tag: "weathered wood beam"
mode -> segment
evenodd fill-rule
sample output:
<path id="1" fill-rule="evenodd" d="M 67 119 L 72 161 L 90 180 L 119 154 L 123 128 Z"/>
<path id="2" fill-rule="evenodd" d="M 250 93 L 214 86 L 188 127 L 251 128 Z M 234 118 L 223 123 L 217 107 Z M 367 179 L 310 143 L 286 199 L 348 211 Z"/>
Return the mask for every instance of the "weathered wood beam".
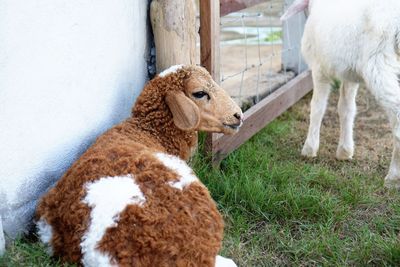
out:
<path id="1" fill-rule="evenodd" d="M 220 5 L 219 0 L 199 0 L 200 12 L 200 57 L 201 65 L 207 69 L 213 78 L 217 83 L 220 83 L 220 11 L 219 9 Z M 205 146 L 206 153 L 212 158 L 213 153 L 212 148 L 214 140 L 217 136 L 214 134 L 208 134 L 206 139 Z"/>
<path id="2" fill-rule="evenodd" d="M 151 22 L 153 30 L 156 49 L 156 68 L 158 73 L 167 68 L 173 65 L 180 64 L 195 64 L 196 42 L 196 19 L 195 8 L 193 0 L 152 0 L 150 8 L 150 12 Z"/>
<path id="3" fill-rule="evenodd" d="M 220 0 L 220 16 L 224 16 L 230 13 L 238 11 L 255 5 L 264 2 L 269 1 L 267 0 Z"/>
<path id="4" fill-rule="evenodd" d="M 201 65 L 205 67 L 210 73 L 215 81 L 218 83 L 220 82 L 220 39 L 220 25 L 219 4 L 219 0 L 200 0 L 200 45 L 201 49 L 200 54 Z"/>
<path id="5" fill-rule="evenodd" d="M 216 164 L 226 157 L 229 153 L 237 148 L 256 133 L 298 101 L 310 91 L 313 87 L 313 85 L 310 71 L 306 71 L 287 83 L 244 113 L 244 122 L 240 130 L 236 135 L 230 136 L 220 135 L 217 139 L 213 140 L 213 150 L 215 154 L 213 158 L 213 163 Z"/>

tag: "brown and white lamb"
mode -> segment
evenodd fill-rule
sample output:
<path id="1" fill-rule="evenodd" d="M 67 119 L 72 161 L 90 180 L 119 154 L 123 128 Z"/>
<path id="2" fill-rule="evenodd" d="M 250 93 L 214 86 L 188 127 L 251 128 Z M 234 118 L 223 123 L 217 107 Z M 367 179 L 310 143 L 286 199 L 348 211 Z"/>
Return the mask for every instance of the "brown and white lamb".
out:
<path id="1" fill-rule="evenodd" d="M 75 162 L 54 187 L 41 200 L 38 206 L 36 215 L 38 231 L 41 240 L 49 246 L 49 250 L 64 261 L 73 262 L 85 266 L 202 266 L 236 266 L 233 261 L 217 255 L 221 247 L 223 232 L 223 220 L 206 187 L 200 182 L 186 162 L 196 146 L 198 130 L 231 134 L 236 133 L 242 122 L 242 112 L 226 92 L 216 84 L 206 70 L 201 67 L 180 65 L 172 67 L 161 73 L 148 83 L 137 100 L 130 118 L 101 135 L 91 147 Z"/>

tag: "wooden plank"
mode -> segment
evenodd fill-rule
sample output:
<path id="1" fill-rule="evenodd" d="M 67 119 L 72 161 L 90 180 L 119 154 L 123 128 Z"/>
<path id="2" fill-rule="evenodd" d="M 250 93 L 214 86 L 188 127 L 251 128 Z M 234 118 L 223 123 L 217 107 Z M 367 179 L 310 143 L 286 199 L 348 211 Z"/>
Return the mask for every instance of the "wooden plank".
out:
<path id="1" fill-rule="evenodd" d="M 220 9 L 219 11 L 220 4 L 220 0 L 200 0 L 199 4 L 200 10 L 200 55 L 201 65 L 207 69 L 210 73 L 214 80 L 218 83 L 220 83 Z M 213 154 L 212 148 L 216 137 L 215 134 L 208 134 L 206 139 L 205 148 L 205 152 L 210 155 L 212 160 Z"/>
<path id="2" fill-rule="evenodd" d="M 220 0 L 220 15 L 221 17 L 233 12 L 248 8 L 255 5 L 263 2 L 267 2 L 269 0 Z"/>
<path id="3" fill-rule="evenodd" d="M 215 154 L 213 158 L 213 163 L 216 164 L 226 157 L 229 153 L 237 148 L 256 133 L 267 125 L 267 124 L 280 115 L 304 96 L 312 89 L 313 85 L 310 71 L 306 71 L 278 89 L 273 93 L 245 112 L 244 117 L 244 122 L 238 133 L 232 136 L 218 135 L 218 137 L 213 143 L 213 150 Z"/>

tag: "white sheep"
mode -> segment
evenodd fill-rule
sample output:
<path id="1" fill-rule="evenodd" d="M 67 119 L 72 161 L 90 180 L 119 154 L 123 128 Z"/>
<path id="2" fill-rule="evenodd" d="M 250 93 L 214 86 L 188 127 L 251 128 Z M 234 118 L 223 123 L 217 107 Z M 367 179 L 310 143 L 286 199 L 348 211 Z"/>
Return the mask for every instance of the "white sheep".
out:
<path id="1" fill-rule="evenodd" d="M 393 129 L 394 143 L 393 155 L 388 174 L 385 179 L 385 185 L 389 187 L 400 188 L 400 89 L 398 76 L 400 72 L 400 0 L 297 0 L 289 8 L 282 18 L 284 20 L 308 7 L 310 12 L 306 25 L 302 41 L 302 52 L 313 73 L 314 90 L 311 105 L 310 124 L 308 134 L 301 154 L 308 157 L 316 157 L 319 146 L 319 139 L 321 122 L 326 109 L 332 78 L 337 78 L 341 80 L 340 97 L 338 104 L 338 111 L 340 119 L 340 137 L 336 155 L 337 159 L 351 159 L 354 153 L 353 130 L 354 119 L 356 114 L 356 104 L 355 100 L 360 82 L 364 83 L 387 113 Z"/>

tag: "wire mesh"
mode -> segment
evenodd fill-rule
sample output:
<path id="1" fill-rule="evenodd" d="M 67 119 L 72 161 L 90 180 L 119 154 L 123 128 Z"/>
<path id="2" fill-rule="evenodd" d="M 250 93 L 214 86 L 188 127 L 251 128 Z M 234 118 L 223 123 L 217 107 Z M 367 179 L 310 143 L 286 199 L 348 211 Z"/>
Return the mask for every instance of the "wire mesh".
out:
<path id="1" fill-rule="evenodd" d="M 220 32 L 221 41 L 220 45 L 221 57 L 220 71 L 221 77 L 221 85 L 229 92 L 233 99 L 245 109 L 257 103 L 262 99 L 270 94 L 294 77 L 296 73 L 300 73 L 304 66 L 301 59 L 299 38 L 291 38 L 291 30 L 288 23 L 282 23 L 279 19 L 290 0 L 270 0 L 247 9 L 228 14 L 227 16 L 221 17 Z M 294 61 L 298 63 L 296 68 L 286 69 L 285 62 L 285 58 L 293 58 L 293 52 L 297 58 Z M 298 27 L 297 31 L 301 31 L 304 23 L 299 16 Z"/>

